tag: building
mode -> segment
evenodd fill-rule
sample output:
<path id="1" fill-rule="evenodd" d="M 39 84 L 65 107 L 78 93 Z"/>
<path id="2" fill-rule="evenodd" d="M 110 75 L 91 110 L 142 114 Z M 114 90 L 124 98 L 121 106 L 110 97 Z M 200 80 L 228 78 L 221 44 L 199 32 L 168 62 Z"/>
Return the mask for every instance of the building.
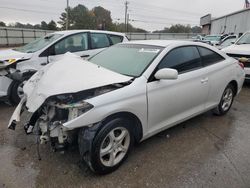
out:
<path id="1" fill-rule="evenodd" d="M 200 18 L 200 24 L 202 27 L 202 33 L 205 34 L 229 34 L 233 33 L 238 35 L 247 31 L 250 30 L 250 8 L 248 8 L 220 17 L 216 18 L 212 18 L 211 14 L 206 15 Z"/>

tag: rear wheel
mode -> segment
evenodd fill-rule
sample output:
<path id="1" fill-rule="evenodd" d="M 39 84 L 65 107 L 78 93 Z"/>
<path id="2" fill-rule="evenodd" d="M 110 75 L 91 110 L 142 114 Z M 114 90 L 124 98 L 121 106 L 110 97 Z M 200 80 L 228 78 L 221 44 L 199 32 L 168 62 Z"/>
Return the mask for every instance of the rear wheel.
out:
<path id="1" fill-rule="evenodd" d="M 134 140 L 130 126 L 128 120 L 121 118 L 116 118 L 105 124 L 95 137 L 92 144 L 91 150 L 86 154 L 89 156 L 81 156 L 93 171 L 99 174 L 106 174 L 112 172 L 118 168 L 124 161 L 127 157 L 132 144 Z M 82 142 L 79 142 L 79 147 L 84 147 L 84 143 L 83 145 Z"/>
<path id="2" fill-rule="evenodd" d="M 224 91 L 222 96 L 221 99 L 221 100 L 217 107 L 213 110 L 214 114 L 222 116 L 220 115 L 222 115 L 226 114 L 230 109 L 233 103 L 235 94 L 234 88 L 232 84 L 229 84 Z"/>

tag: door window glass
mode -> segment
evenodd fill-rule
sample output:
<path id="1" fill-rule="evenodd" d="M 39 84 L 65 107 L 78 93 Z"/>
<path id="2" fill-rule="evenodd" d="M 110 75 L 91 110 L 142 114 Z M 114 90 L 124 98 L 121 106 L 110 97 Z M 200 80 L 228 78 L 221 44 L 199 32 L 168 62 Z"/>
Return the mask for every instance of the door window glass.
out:
<path id="1" fill-rule="evenodd" d="M 70 36 L 67 37 L 56 44 L 55 45 L 55 55 L 63 54 L 67 52 L 75 52 L 84 51 L 88 49 L 88 38 L 87 33 L 82 33 L 78 34 Z"/>
<path id="2" fill-rule="evenodd" d="M 186 47 L 183 47 L 177 48 L 171 51 L 165 56 L 161 62 L 158 67 L 159 69 L 166 68 L 171 68 L 175 69 L 180 73 L 186 72 L 191 70 L 196 69 L 201 67 L 201 61 L 199 53 L 196 47 L 190 46 Z"/>
<path id="3" fill-rule="evenodd" d="M 202 60 L 203 66 L 207 66 L 221 61 L 225 59 L 222 56 L 211 50 L 203 47 L 198 47 Z"/>
<path id="4" fill-rule="evenodd" d="M 106 34 L 98 33 L 92 33 L 90 34 L 91 38 L 91 43 L 92 49 L 104 48 L 110 46 L 110 43 L 108 38 Z"/>
<path id="5" fill-rule="evenodd" d="M 121 43 L 123 41 L 123 37 L 121 36 L 113 35 L 109 35 L 109 36 L 111 40 L 113 45 L 119 43 Z"/>

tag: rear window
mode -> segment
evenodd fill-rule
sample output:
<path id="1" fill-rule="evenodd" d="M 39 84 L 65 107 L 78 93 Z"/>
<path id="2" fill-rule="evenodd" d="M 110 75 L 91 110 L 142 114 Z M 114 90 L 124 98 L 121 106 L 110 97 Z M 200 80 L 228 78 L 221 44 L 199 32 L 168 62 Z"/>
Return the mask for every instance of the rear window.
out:
<path id="1" fill-rule="evenodd" d="M 222 56 L 215 52 L 209 49 L 202 47 L 198 47 L 198 49 L 200 53 L 202 60 L 203 66 L 208 66 L 210 65 L 224 60 L 224 58 Z"/>

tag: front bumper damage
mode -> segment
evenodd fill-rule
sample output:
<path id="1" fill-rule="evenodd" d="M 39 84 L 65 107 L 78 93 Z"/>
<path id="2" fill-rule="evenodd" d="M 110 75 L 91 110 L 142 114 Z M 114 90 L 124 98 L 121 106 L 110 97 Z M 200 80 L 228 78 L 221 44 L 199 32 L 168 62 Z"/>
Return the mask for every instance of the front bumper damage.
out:
<path id="1" fill-rule="evenodd" d="M 48 102 L 41 106 L 38 110 L 33 113 L 28 112 L 26 105 L 26 97 L 24 97 L 16 108 L 9 122 L 8 127 L 10 129 L 15 130 L 16 126 L 22 119 L 26 119 L 28 122 L 22 122 L 24 125 L 24 129 L 27 135 L 36 132 L 34 133 L 39 135 L 39 143 L 42 144 L 49 142 L 54 146 L 62 147 L 67 145 L 73 143 L 76 137 L 76 130 L 73 131 L 68 129 L 67 127 L 63 126 L 63 123 L 67 122 L 75 118 L 77 114 L 76 110 L 81 109 L 80 106 L 68 105 L 64 105 Z M 76 104 L 79 105 L 79 103 Z"/>

